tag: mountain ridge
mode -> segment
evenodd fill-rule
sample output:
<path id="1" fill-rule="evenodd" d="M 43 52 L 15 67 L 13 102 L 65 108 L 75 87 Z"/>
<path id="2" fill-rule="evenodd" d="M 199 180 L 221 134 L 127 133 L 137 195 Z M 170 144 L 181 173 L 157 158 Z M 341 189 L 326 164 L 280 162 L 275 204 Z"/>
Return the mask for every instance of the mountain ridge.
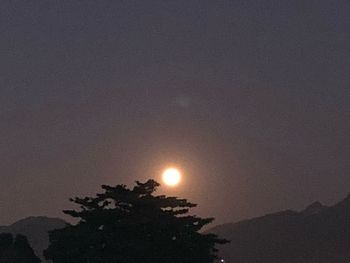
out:
<path id="1" fill-rule="evenodd" d="M 217 234 L 231 241 L 231 243 L 220 247 L 221 256 L 228 262 L 263 263 L 283 262 L 286 263 L 344 263 L 349 262 L 350 253 L 347 246 L 350 242 L 350 195 L 348 197 L 332 206 L 326 206 L 318 202 L 314 202 L 301 211 L 297 211 L 287 210 L 237 222 L 220 225 L 208 230 L 208 232 Z"/>

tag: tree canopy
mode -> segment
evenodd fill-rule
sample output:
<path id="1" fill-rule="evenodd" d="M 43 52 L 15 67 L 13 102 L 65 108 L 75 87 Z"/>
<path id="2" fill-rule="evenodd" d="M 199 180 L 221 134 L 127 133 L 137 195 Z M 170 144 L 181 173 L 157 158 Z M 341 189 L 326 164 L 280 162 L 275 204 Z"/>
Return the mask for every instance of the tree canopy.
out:
<path id="1" fill-rule="evenodd" d="M 35 255 L 33 250 L 30 246 L 26 236 L 19 234 L 14 238 L 13 238 L 12 234 L 8 233 L 2 233 L 0 236 L 0 262 L 3 263 L 40 263 L 40 259 Z"/>
<path id="2" fill-rule="evenodd" d="M 149 180 L 144 183 L 139 182 L 130 190 L 124 185 L 110 186 L 102 185 L 103 193 L 98 193 L 95 197 L 75 198 L 70 200 L 80 206 L 80 210 L 64 210 L 65 213 L 79 220 L 76 225 L 69 224 L 64 229 L 55 230 L 50 233 L 50 246 L 44 253 L 46 258 L 51 260 L 55 263 L 98 263 L 103 262 L 136 263 L 181 263 L 192 262 L 211 263 L 217 258 L 215 245 L 228 242 L 212 234 L 204 234 L 199 232 L 205 225 L 213 221 L 213 218 L 202 218 L 189 214 L 189 209 L 197 206 L 183 199 L 161 195 L 156 196 L 154 193 L 159 185 L 155 180 Z"/>

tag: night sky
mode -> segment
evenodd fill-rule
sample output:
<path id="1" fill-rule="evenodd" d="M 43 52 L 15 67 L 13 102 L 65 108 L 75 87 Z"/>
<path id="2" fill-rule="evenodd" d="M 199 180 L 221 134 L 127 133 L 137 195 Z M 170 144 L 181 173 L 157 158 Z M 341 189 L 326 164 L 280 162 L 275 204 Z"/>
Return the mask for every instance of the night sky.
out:
<path id="1" fill-rule="evenodd" d="M 202 216 L 215 216 L 217 224 L 286 209 L 300 209 L 316 200 L 331 204 L 345 197 L 350 191 L 350 4 L 347 0 L 277 0 L 249 1 L 169 0 L 33 1 L 1 0 L 0 8 L 0 226 L 31 215 L 63 216 L 62 210 L 70 207 L 69 197 L 95 194 L 101 184 L 131 184 L 136 180 L 159 179 L 160 171 L 169 164 L 177 165 L 184 173 L 183 183 L 175 189 L 161 188 L 159 193 L 181 196 L 199 204 L 195 212 Z"/>

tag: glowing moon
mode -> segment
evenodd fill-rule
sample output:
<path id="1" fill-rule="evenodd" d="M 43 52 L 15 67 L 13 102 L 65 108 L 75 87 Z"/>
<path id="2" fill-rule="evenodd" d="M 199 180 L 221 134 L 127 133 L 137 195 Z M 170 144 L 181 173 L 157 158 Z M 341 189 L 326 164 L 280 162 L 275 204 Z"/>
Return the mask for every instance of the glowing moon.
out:
<path id="1" fill-rule="evenodd" d="M 179 184 L 181 180 L 181 174 L 179 170 L 175 168 L 167 168 L 163 173 L 162 178 L 164 183 L 169 186 L 175 186 Z"/>

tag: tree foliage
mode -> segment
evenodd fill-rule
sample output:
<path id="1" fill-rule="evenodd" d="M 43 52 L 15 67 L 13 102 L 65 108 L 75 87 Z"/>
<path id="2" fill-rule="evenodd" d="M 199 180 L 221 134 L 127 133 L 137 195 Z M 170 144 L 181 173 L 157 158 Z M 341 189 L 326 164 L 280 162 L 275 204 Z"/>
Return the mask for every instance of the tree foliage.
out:
<path id="1" fill-rule="evenodd" d="M 35 255 L 33 250 L 30 246 L 26 236 L 20 234 L 16 235 L 15 240 L 12 235 L 13 234 L 7 233 L 2 233 L 0 236 L 0 262 L 3 263 L 40 263 L 40 259 Z"/>
<path id="2" fill-rule="evenodd" d="M 198 232 L 205 225 L 213 221 L 213 218 L 202 218 L 188 214 L 190 209 L 196 206 L 185 199 L 161 195 L 157 196 L 153 195 L 159 184 L 153 180 L 149 180 L 145 183 L 136 182 L 136 186 L 129 190 L 125 185 L 110 186 L 102 185 L 104 192 L 98 194 L 94 197 L 77 198 L 70 200 L 80 206 L 80 210 L 66 210 L 65 213 L 79 220 L 76 225 L 68 225 L 64 228 L 50 233 L 50 246 L 45 252 L 45 257 L 56 263 L 110 263 L 114 262 L 123 263 L 156 263 L 160 262 L 175 263 L 197 262 L 212 263 L 216 257 L 215 245 L 228 242 L 212 234 L 205 234 Z"/>

